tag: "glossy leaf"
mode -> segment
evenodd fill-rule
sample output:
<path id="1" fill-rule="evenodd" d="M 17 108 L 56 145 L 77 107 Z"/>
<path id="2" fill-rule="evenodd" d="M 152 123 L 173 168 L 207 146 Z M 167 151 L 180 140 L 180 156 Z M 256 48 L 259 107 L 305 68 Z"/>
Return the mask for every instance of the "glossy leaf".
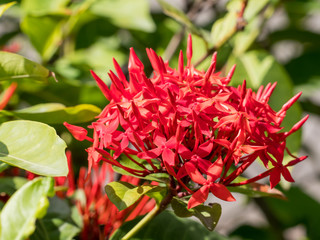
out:
<path id="1" fill-rule="evenodd" d="M 272 190 L 269 185 L 265 185 L 257 183 L 252 183 L 250 184 L 244 185 L 236 187 L 227 187 L 230 192 L 236 192 L 244 194 L 250 197 L 272 197 L 282 199 L 284 200 L 287 199 L 283 193 L 277 189 L 273 188 Z"/>
<path id="2" fill-rule="evenodd" d="M 2 16 L 5 11 L 13 5 L 17 3 L 14 1 L 9 3 L 3 4 L 1 4 L 0 7 L 0 18 Z"/>
<path id="3" fill-rule="evenodd" d="M 135 203 L 141 197 L 148 192 L 153 189 L 157 187 L 157 186 L 148 185 L 144 185 L 140 186 L 137 187 L 129 183 L 120 181 L 118 182 L 112 182 L 105 186 L 105 190 L 107 194 L 109 199 L 113 202 L 120 211 L 127 208 L 128 207 Z"/>
<path id="4" fill-rule="evenodd" d="M 16 121 L 7 122 L 0 125 L 0 160 L 7 163 L 40 175 L 53 176 L 66 176 L 68 172 L 67 160 L 65 154 L 66 143 L 58 136 L 53 128 L 45 124 L 31 121 L 18 120 Z"/>
<path id="5" fill-rule="evenodd" d="M 67 122 L 71 124 L 79 123 L 88 122 L 92 120 L 99 114 L 101 110 L 97 107 L 93 105 L 87 104 L 82 104 L 75 106 L 71 107 L 67 107 L 62 104 L 58 103 L 48 103 L 44 104 L 40 104 L 36 105 L 30 107 L 15 111 L 8 111 L 4 110 L 0 111 L 0 115 L 1 114 L 17 117 L 15 118 L 21 119 L 37 121 L 42 122 L 48 124 L 62 124 L 63 122 Z"/>
<path id="6" fill-rule="evenodd" d="M 184 219 L 176 217 L 171 211 L 165 211 L 157 216 L 144 227 L 136 234 L 129 240 L 140 240 L 144 239 L 161 240 L 175 239 L 184 240 L 197 240 L 201 239 L 206 240 L 225 240 L 229 239 L 225 237 L 216 232 L 211 232 L 206 229 L 197 222 L 190 219 Z M 132 227 L 136 225 L 141 218 L 136 218 L 135 220 L 128 222 L 124 224 L 112 235 L 110 240 L 122 239 L 125 235 Z"/>
<path id="7" fill-rule="evenodd" d="M 177 198 L 174 198 L 171 203 L 171 205 L 173 209 L 175 214 L 180 217 L 190 217 L 192 216 L 197 217 L 208 230 L 213 231 L 217 224 L 220 218 L 221 214 L 221 208 L 220 204 L 216 203 L 212 204 L 211 206 L 199 205 L 193 208 L 189 209 L 187 207 L 187 202 Z"/>
<path id="8" fill-rule="evenodd" d="M 40 81 L 44 81 L 48 79 L 52 74 L 49 70 L 39 64 L 29 60 L 17 54 L 6 52 L 0 51 L 0 81 L 9 80 L 14 81 L 18 81 L 24 79 L 31 79 Z"/>
<path id="9" fill-rule="evenodd" d="M 104 17 L 108 18 L 113 24 L 121 28 L 125 28 L 139 30 L 149 32 L 153 32 L 155 29 L 155 25 L 150 15 L 149 10 L 149 4 L 147 0 L 137 0 L 133 1 L 121 0 L 116 1 L 110 0 L 101 0 L 95 2 L 90 9 L 93 13 L 98 15 Z"/>
<path id="10" fill-rule="evenodd" d="M 0 239 L 5 240 L 18 240 L 27 238 L 35 229 L 35 223 L 36 219 L 44 216 L 49 205 L 47 197 L 53 195 L 53 178 L 37 178 L 27 183 L 16 192 L 12 196 L 8 201 L 3 208 L 0 217 L 1 223 L 1 228 Z"/>
<path id="11" fill-rule="evenodd" d="M 72 211 L 78 211 L 76 206 L 71 207 L 67 204 L 67 200 L 56 197 L 49 199 L 50 204 L 46 215 L 42 219 L 38 219 L 36 225 L 37 226 L 35 232 L 30 236 L 30 240 L 43 240 L 47 239 L 66 240 L 70 240 L 74 238 L 81 230 L 81 225 L 79 226 L 72 218 Z"/>

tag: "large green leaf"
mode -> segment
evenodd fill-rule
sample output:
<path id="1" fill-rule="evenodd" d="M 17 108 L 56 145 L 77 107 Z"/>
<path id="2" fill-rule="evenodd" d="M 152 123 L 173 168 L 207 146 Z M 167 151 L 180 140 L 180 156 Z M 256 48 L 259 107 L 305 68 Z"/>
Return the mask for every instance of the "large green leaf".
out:
<path id="1" fill-rule="evenodd" d="M 75 106 L 71 107 L 67 107 L 62 104 L 58 103 L 49 103 L 45 104 L 39 104 L 34 106 L 19 110 L 15 111 L 8 111 L 4 110 L 0 111 L 0 115 L 1 114 L 12 116 L 21 119 L 30 120 L 42 122 L 48 124 L 60 124 L 66 121 L 71 124 L 87 122 L 93 120 L 95 116 L 99 114 L 101 110 L 97 107 L 93 105 L 87 104 L 82 104 Z"/>
<path id="2" fill-rule="evenodd" d="M 147 0 L 134 0 L 136 1 L 119 0 L 115 1 L 111 0 L 98 0 L 91 6 L 90 10 L 94 13 L 100 16 L 108 18 L 112 23 L 121 28 L 125 28 L 145 31 L 150 32 L 154 31 L 156 27 L 150 15 L 149 4 Z"/>
<path id="3" fill-rule="evenodd" d="M 18 120 L 16 121 L 7 122 L 0 125 L 0 160 L 7 163 L 40 175 L 53 176 L 66 176 L 68 172 L 68 168 L 65 153 L 66 143 L 59 137 L 58 137 L 54 129 L 46 124 L 30 121 Z"/>
<path id="4" fill-rule="evenodd" d="M 29 60 L 17 54 L 6 52 L 0 51 L 0 81 L 9 80 L 14 81 L 24 79 L 31 79 L 41 81 L 45 80 L 53 74 L 47 69 L 39 64 Z"/>
<path id="5" fill-rule="evenodd" d="M 188 219 L 184 219 L 176 217 L 173 213 L 168 211 L 165 211 L 157 216 L 144 227 L 136 234 L 129 240 L 145 240 L 149 239 L 156 240 L 201 240 L 227 240 L 228 238 L 223 236 L 216 232 L 211 232 L 202 226 L 198 222 Z M 124 224 L 112 235 L 110 240 L 115 240 L 122 239 L 128 231 L 132 229 L 138 222 L 142 218 L 138 218 L 134 220 Z"/>
<path id="6" fill-rule="evenodd" d="M 109 199 L 113 202 L 120 211 L 127 208 L 128 207 L 135 203 L 141 197 L 149 191 L 157 187 L 158 186 L 146 185 L 138 186 L 138 187 L 126 182 L 118 181 L 120 182 L 112 182 L 105 186 L 105 190 L 107 194 Z"/>
<path id="7" fill-rule="evenodd" d="M 34 233 L 30 236 L 30 240 L 48 240 L 52 239 L 59 240 L 70 240 L 74 238 L 81 230 L 81 224 L 80 226 L 72 219 L 73 211 L 78 211 L 76 206 L 71 207 L 67 204 L 67 200 L 56 197 L 49 199 L 50 204 L 46 215 L 42 219 L 38 219 L 36 225 L 36 229 Z M 80 214 L 76 214 L 79 216 L 81 221 L 82 221 Z"/>
<path id="8" fill-rule="evenodd" d="M 191 209 L 187 209 L 187 202 L 181 199 L 175 198 L 174 198 L 171 203 L 172 209 L 173 207 L 174 212 L 177 216 L 185 218 L 186 217 L 190 217 L 192 216 L 197 217 L 208 230 L 213 231 L 217 224 L 220 218 L 221 214 L 221 208 L 220 204 L 216 203 L 212 204 L 211 206 L 199 205 Z"/>
<path id="9" fill-rule="evenodd" d="M 48 202 L 47 196 L 52 196 L 54 192 L 53 189 L 53 178 L 37 178 L 27 183 L 16 192 L 12 196 L 5 205 L 2 210 L 0 217 L 1 222 L 0 223 L 1 228 L 0 237 L 1 240 L 17 240 L 24 239 L 34 232 L 35 228 L 35 223 L 36 219 L 44 216 L 49 205 L 49 200 Z"/>

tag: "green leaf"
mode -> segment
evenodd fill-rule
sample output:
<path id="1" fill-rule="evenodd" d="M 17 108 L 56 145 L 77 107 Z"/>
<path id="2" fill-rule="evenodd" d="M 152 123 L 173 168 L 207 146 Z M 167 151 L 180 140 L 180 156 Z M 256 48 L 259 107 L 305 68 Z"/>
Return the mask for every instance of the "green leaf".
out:
<path id="1" fill-rule="evenodd" d="M 93 105 L 87 104 L 82 104 L 75 106 L 71 107 L 67 107 L 62 104 L 58 103 L 47 103 L 45 104 L 39 104 L 23 109 L 15 111 L 8 111 L 4 110 L 0 111 L 0 113 L 5 115 L 14 116 L 20 119 L 30 120 L 42 122 L 48 124 L 61 124 L 66 121 L 71 124 L 79 123 L 88 122 L 92 120 L 99 114 L 101 110 L 97 107 Z"/>
<path id="2" fill-rule="evenodd" d="M 100 37 L 97 41 L 88 47 L 77 50 L 59 59 L 56 63 L 56 68 L 58 72 L 66 78 L 75 79 L 83 78 L 84 76 L 93 80 L 92 76 L 88 74 L 90 69 L 96 72 L 99 77 L 104 80 L 107 79 L 106 83 L 108 84 L 109 78 L 107 74 L 108 70 L 114 70 L 113 65 L 113 57 L 117 55 L 116 60 L 120 65 L 124 64 L 127 60 L 127 56 L 120 51 L 120 45 L 121 41 L 120 37 L 116 36 L 105 38 Z"/>
<path id="3" fill-rule="evenodd" d="M 151 190 L 157 187 L 158 186 L 146 185 L 138 186 L 138 187 L 126 182 L 118 181 L 120 182 L 112 182 L 105 186 L 105 190 L 107 194 L 109 199 L 113 202 L 120 211 L 130 206 L 140 199 L 139 198 Z"/>
<path id="4" fill-rule="evenodd" d="M 229 2 L 227 6 L 228 12 L 225 16 L 217 20 L 213 25 L 211 31 L 211 36 L 212 42 L 215 48 L 219 48 L 227 41 L 236 33 L 241 35 L 244 40 L 245 45 L 250 45 L 251 43 L 257 36 L 256 28 L 252 29 L 247 37 L 248 33 L 243 33 L 239 32 L 237 33 L 238 14 L 241 10 L 242 5 L 243 1 L 238 0 L 234 0 Z M 243 18 L 246 23 L 250 25 L 252 20 L 256 20 L 254 18 L 271 0 L 266 0 L 256 1 L 250 0 L 247 5 L 244 11 Z"/>
<path id="5" fill-rule="evenodd" d="M 27 183 L 16 192 L 12 196 L 5 205 L 2 210 L 0 217 L 1 222 L 0 223 L 1 226 L 0 239 L 5 240 L 17 240 L 24 239 L 34 232 L 35 228 L 35 223 L 36 219 L 44 216 L 49 205 L 49 200 L 48 202 L 47 196 L 52 196 L 53 192 L 53 178 L 37 178 Z"/>
<path id="6" fill-rule="evenodd" d="M 156 27 L 150 15 L 149 4 L 148 0 L 134 0 L 136 1 L 119 0 L 115 1 L 111 0 L 99 0 L 92 5 L 90 9 L 96 15 L 108 18 L 115 25 L 121 28 L 125 28 L 130 29 L 139 30 L 147 32 L 153 32 Z"/>
<path id="7" fill-rule="evenodd" d="M 303 226 L 305 229 L 305 235 L 307 239 L 320 239 L 320 233 L 317 227 L 319 224 L 319 218 L 320 206 L 319 200 L 314 198 L 310 195 L 306 194 L 302 189 L 296 186 L 292 186 L 289 191 L 285 191 L 285 195 L 288 197 L 288 201 L 283 201 L 278 199 L 272 198 L 266 198 L 262 199 L 266 205 L 268 211 L 271 211 L 276 218 L 282 225 L 282 229 L 289 229 L 293 227 L 299 226 Z"/>
<path id="8" fill-rule="evenodd" d="M 270 0 L 258 0 L 260 1 L 253 0 L 249 0 L 246 7 L 244 12 L 243 17 L 247 22 L 249 22 L 256 16 L 257 16 L 266 5 L 272 1 Z M 231 11 L 236 12 L 240 10 L 243 2 L 243 0 L 232 0 L 228 3 L 227 7 L 228 11 Z"/>
<path id="9" fill-rule="evenodd" d="M 139 178 L 158 182 L 167 183 L 169 178 L 169 175 L 165 173 L 153 173 L 143 177 L 138 177 Z M 122 165 L 129 168 L 137 170 L 142 170 L 144 169 L 132 161 L 126 156 L 122 155 L 121 157 L 116 160 Z M 136 177 L 138 176 L 131 174 L 123 169 L 123 168 L 115 166 L 112 166 L 113 170 L 123 175 L 127 175 Z M 141 164 L 142 164 L 149 169 L 153 169 L 150 165 L 145 159 L 141 159 L 137 157 L 132 155 L 131 157 L 136 161 Z M 155 161 L 154 164 L 156 167 L 159 162 Z"/>
<path id="10" fill-rule="evenodd" d="M 202 36 L 202 34 L 200 30 L 194 25 L 185 13 L 178 9 L 173 6 L 165 1 L 161 0 L 158 0 L 159 3 L 163 9 L 164 13 L 169 16 L 171 17 L 180 23 L 188 27 L 191 31 L 193 33 L 199 36 Z"/>
<path id="11" fill-rule="evenodd" d="M 277 189 L 273 188 L 272 190 L 269 185 L 265 185 L 257 183 L 251 183 L 245 185 L 234 187 L 227 187 L 230 192 L 236 192 L 244 194 L 250 197 L 272 197 L 285 200 L 287 199 L 283 193 Z"/>
<path id="12" fill-rule="evenodd" d="M 183 200 L 177 198 L 173 198 L 171 205 L 176 215 L 183 218 L 188 217 L 194 216 L 197 217 L 208 230 L 213 231 L 217 224 L 220 218 L 221 214 L 221 208 L 220 204 L 216 203 L 210 205 L 212 206 L 206 206 L 202 204 L 190 209 L 187 208 L 187 204 L 188 203 Z"/>
<path id="13" fill-rule="evenodd" d="M 51 14 L 40 15 L 34 16 L 36 15 L 29 15 L 25 16 L 21 23 L 21 28 L 24 33 L 29 37 L 31 42 L 35 48 L 40 54 L 44 61 L 48 61 L 53 55 L 61 44 L 62 43 L 63 33 L 62 29 L 66 21 L 66 16 L 62 14 L 57 14 L 49 13 Z"/>
<path id="14" fill-rule="evenodd" d="M 161 205 L 160 204 L 165 197 L 166 197 L 167 193 L 167 187 L 164 187 L 158 186 L 154 188 L 147 192 L 146 195 L 150 197 L 151 198 L 155 199 L 155 200 L 157 204 L 157 205 Z"/>
<path id="15" fill-rule="evenodd" d="M 5 170 L 11 166 L 5 163 L 0 163 L 0 173 L 4 171 Z"/>
<path id="16" fill-rule="evenodd" d="M 225 237 L 216 232 L 211 232 L 206 229 L 197 222 L 190 219 L 184 219 L 176 217 L 171 211 L 165 211 L 157 216 L 144 227 L 136 234 L 129 240 L 140 240 L 144 239 L 161 240 L 166 240 L 170 239 L 175 240 L 177 239 L 182 240 L 225 240 L 229 239 Z M 138 222 L 142 218 L 136 218 L 135 220 L 125 223 L 111 236 L 110 240 L 115 240 L 122 239 L 128 231 L 132 229 Z"/>
<path id="17" fill-rule="evenodd" d="M 13 2 L 8 3 L 4 4 L 1 4 L 0 7 L 0 18 L 2 16 L 5 11 L 13 5 L 17 3 L 15 1 Z"/>
<path id="18" fill-rule="evenodd" d="M 29 60 L 17 54 L 6 52 L 0 51 L 0 81 L 8 80 L 15 81 L 13 80 L 31 79 L 40 81 L 44 81 L 48 79 L 53 74 L 49 70 L 39 64 Z"/>
<path id="19" fill-rule="evenodd" d="M 249 49 L 249 48 L 254 42 L 259 35 L 260 31 L 259 25 L 260 23 L 260 19 L 256 18 L 247 25 L 243 31 L 237 33 L 234 38 L 234 42 L 233 47 L 234 45 L 233 52 L 236 55 L 240 55 Z"/>
<path id="20" fill-rule="evenodd" d="M 211 31 L 211 41 L 213 45 L 216 49 L 220 48 L 223 44 L 231 38 L 236 31 L 237 21 L 237 11 L 229 11 L 224 17 L 217 20 L 213 25 Z"/>
<path id="21" fill-rule="evenodd" d="M 14 193 L 15 191 L 24 185 L 24 184 L 29 181 L 25 178 L 21 177 L 1 177 L 0 180 L 0 193 L 5 193 L 9 195 L 15 194 Z"/>
<path id="22" fill-rule="evenodd" d="M 68 172 L 68 167 L 65 152 L 66 144 L 55 132 L 54 128 L 42 123 L 22 120 L 17 120 L 4 123 L 0 125 L 0 160 L 7 163 L 40 175 L 53 176 L 66 176 Z"/>
<path id="23" fill-rule="evenodd" d="M 70 207 L 65 199 L 61 199 L 55 196 L 49 200 L 50 204 L 46 215 L 42 219 L 38 219 L 36 225 L 36 229 L 34 233 L 30 236 L 30 240 L 42 240 L 47 239 L 66 240 L 70 240 L 74 237 L 81 231 L 81 227 L 76 224 L 71 217 L 73 209 L 77 210 L 76 206 Z"/>

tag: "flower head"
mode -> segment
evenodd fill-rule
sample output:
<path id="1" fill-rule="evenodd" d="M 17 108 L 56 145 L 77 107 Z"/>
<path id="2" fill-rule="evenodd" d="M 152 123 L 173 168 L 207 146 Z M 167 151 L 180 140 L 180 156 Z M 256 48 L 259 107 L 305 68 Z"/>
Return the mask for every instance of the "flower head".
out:
<path id="1" fill-rule="evenodd" d="M 92 141 L 93 145 L 89 152 L 89 166 L 100 160 L 122 168 L 131 174 L 138 176 L 144 176 L 154 173 L 168 173 L 176 182 L 178 192 L 184 191 L 191 196 L 189 204 L 189 209 L 205 201 L 210 191 L 218 198 L 228 201 L 236 200 L 225 186 L 232 185 L 238 185 L 250 183 L 270 175 L 271 188 L 277 185 L 280 180 L 280 175 L 284 176 L 286 180 L 293 181 L 287 167 L 299 162 L 298 158 L 283 167 L 282 161 L 286 147 L 286 138 L 306 121 L 307 117 L 297 124 L 288 132 L 282 132 L 281 124 L 286 112 L 299 97 L 300 93 L 287 102 L 279 112 L 275 112 L 267 103 L 277 83 L 261 86 L 257 92 L 247 87 L 245 81 L 237 87 L 229 86 L 235 67 L 231 69 L 227 77 L 221 77 L 219 72 L 215 72 L 216 60 L 216 54 L 214 54 L 208 71 L 199 71 L 191 64 L 192 52 L 192 41 L 189 35 L 187 51 L 187 64 L 185 65 L 182 51 L 180 52 L 178 68 L 174 69 L 151 49 L 147 49 L 147 53 L 154 71 L 151 77 L 146 76 L 143 65 L 131 47 L 128 67 L 130 79 L 126 78 L 117 62 L 114 59 L 115 73 L 110 70 L 109 75 L 112 83 L 110 88 L 92 71 L 93 76 L 104 95 L 110 102 L 99 115 L 97 120 L 88 127 L 94 130 L 93 139 L 83 136 L 84 130 L 71 127 L 67 125 L 76 138 Z M 240 183 L 232 183 L 240 175 L 259 157 L 267 169 L 270 164 L 274 167 L 253 178 Z M 118 158 L 122 153 L 134 163 L 140 166 L 140 170 L 122 165 Z M 135 161 L 136 157 L 144 160 L 145 164 Z"/>

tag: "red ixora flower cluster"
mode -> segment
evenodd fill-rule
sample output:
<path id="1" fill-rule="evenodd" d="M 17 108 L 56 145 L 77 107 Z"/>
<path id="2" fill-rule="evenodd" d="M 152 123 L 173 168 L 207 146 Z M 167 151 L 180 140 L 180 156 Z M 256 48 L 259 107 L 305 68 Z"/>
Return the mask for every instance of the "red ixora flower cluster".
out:
<path id="1" fill-rule="evenodd" d="M 257 93 L 247 88 L 245 80 L 239 87 L 228 86 L 236 66 L 234 66 L 226 77 L 221 77 L 219 72 L 215 73 L 216 54 L 213 55 L 210 67 L 206 72 L 195 69 L 191 63 L 192 53 L 192 39 L 189 35 L 187 50 L 187 66 L 184 65 L 184 56 L 180 50 L 178 69 L 173 69 L 165 62 L 151 49 L 146 50 L 154 71 L 149 79 L 144 72 L 144 66 L 131 47 L 128 67 L 129 75 L 128 82 L 118 63 L 114 60 L 114 65 L 117 75 L 110 70 L 109 75 L 112 82 L 110 88 L 92 71 L 93 76 L 105 96 L 110 102 L 99 115 L 97 120 L 87 127 L 93 129 L 93 138 L 87 136 L 87 129 L 65 123 L 65 125 L 76 139 L 92 141 L 93 145 L 87 149 L 88 154 L 89 168 L 101 160 L 123 169 L 129 173 L 138 176 L 144 176 L 154 173 L 168 173 L 176 183 L 176 190 L 178 196 L 192 195 L 188 203 L 188 209 L 203 203 L 207 199 L 209 192 L 222 200 L 231 201 L 236 200 L 225 186 L 238 186 L 254 182 L 269 176 L 271 189 L 278 184 L 282 175 L 289 183 L 294 181 L 287 168 L 305 159 L 306 155 L 299 158 L 292 156 L 293 160 L 283 165 L 284 152 L 288 151 L 286 147 L 286 138 L 299 129 L 308 118 L 308 115 L 294 125 L 290 131 L 283 133 L 281 125 L 287 111 L 299 97 L 301 92 L 284 104 L 280 111 L 276 112 L 268 105 L 268 101 L 277 83 L 259 87 Z M 250 179 L 241 182 L 233 183 L 256 159 L 260 159 L 264 164 L 266 171 Z M 122 153 L 142 170 L 139 170 L 122 165 L 118 159 Z M 147 165 L 137 161 L 137 157 L 146 161 Z"/>

